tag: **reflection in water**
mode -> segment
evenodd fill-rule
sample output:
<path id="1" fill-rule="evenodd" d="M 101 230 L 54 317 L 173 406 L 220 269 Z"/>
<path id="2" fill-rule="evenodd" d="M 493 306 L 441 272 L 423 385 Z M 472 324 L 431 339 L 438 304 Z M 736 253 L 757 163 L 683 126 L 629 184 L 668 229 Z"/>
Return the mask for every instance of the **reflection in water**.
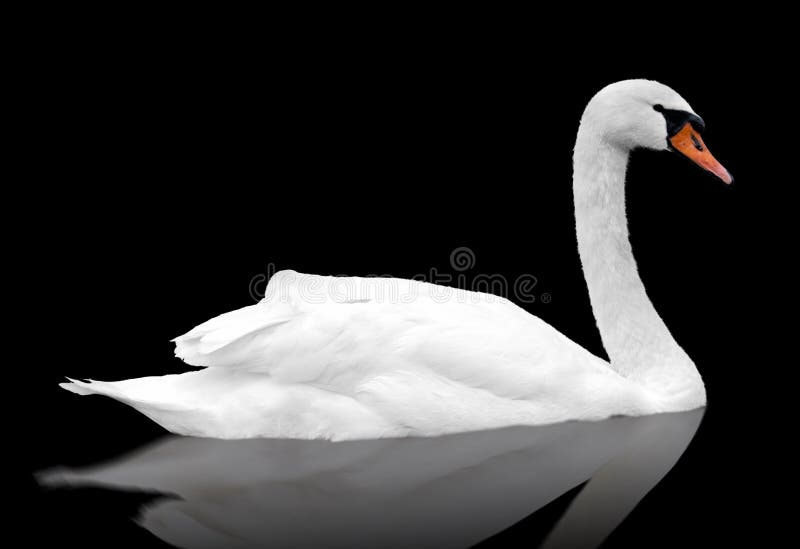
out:
<path id="1" fill-rule="evenodd" d="M 153 490 L 176 496 L 180 499 L 161 499 L 143 510 L 140 525 L 162 539 L 181 548 L 320 547 L 469 547 L 516 523 L 565 492 L 591 478 L 545 541 L 545 547 L 596 547 L 671 468 L 685 450 L 702 420 L 703 409 L 684 413 L 532 427 L 518 427 L 437 437 L 336 442 L 269 439 L 232 441 L 169 436 L 117 460 L 84 469 L 54 469 L 40 474 L 42 485 L 100 485 L 111 488 Z"/>

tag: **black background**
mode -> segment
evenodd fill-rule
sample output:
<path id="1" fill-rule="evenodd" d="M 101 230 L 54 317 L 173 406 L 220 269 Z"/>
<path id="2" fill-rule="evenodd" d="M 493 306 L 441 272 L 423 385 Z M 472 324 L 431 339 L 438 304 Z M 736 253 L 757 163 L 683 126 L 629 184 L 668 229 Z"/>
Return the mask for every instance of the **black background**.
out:
<path id="1" fill-rule="evenodd" d="M 768 118 L 778 106 L 757 94 L 774 81 L 772 67 L 722 50 L 690 59 L 676 51 L 626 62 L 630 49 L 596 50 L 577 60 L 546 41 L 536 44 L 525 34 L 424 39 L 409 30 L 380 41 L 381 30 L 356 38 L 346 33 L 314 41 L 314 33 L 267 39 L 177 24 L 165 30 L 146 27 L 67 32 L 39 46 L 28 83 L 37 107 L 28 148 L 34 152 L 25 177 L 35 205 L 29 251 L 30 310 L 39 329 L 27 345 L 35 359 L 25 364 L 35 383 L 26 398 L 28 472 L 56 464 L 81 465 L 118 455 L 162 434 L 162 429 L 131 409 L 107 399 L 77 397 L 56 387 L 65 376 L 111 380 L 184 371 L 168 340 L 210 317 L 252 303 L 250 280 L 274 267 L 323 274 L 414 276 L 434 268 L 450 273 L 449 252 L 463 245 L 475 252 L 476 267 L 466 273 L 534 274 L 536 302 L 523 306 L 592 352 L 605 357 L 591 314 L 575 246 L 571 186 L 571 151 L 584 104 L 600 87 L 622 78 L 647 77 L 666 83 L 683 95 L 708 124 L 704 142 L 737 179 L 730 188 L 672 154 L 636 151 L 628 173 L 628 208 L 633 246 L 648 292 L 672 332 L 696 362 L 707 384 L 709 405 L 703 425 L 680 462 L 609 539 L 606 547 L 719 546 L 771 536 L 775 503 L 766 476 L 773 457 L 771 376 L 764 375 L 763 338 L 755 332 L 776 322 L 764 309 L 777 292 L 765 277 L 776 248 L 774 194 L 755 146 L 763 147 L 764 135 L 753 133 L 754 105 Z M 80 539 L 83 546 L 161 546 L 128 520 L 142 499 L 92 490 L 40 493 L 28 476 L 30 500 L 19 527 L 35 541 Z M 523 545 L 526 526 L 514 532 Z M 530 532 L 542 527 L 533 517 Z"/>

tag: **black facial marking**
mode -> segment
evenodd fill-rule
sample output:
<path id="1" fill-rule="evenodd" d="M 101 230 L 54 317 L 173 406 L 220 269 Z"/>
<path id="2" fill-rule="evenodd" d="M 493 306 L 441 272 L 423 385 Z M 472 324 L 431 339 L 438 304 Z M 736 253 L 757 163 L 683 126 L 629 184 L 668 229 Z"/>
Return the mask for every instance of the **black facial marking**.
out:
<path id="1" fill-rule="evenodd" d="M 700 117 L 692 113 L 680 110 L 667 109 L 659 104 L 652 106 L 657 112 L 661 112 L 665 119 L 667 127 L 668 138 L 672 137 L 680 131 L 687 122 L 691 124 L 694 129 L 699 133 L 703 132 L 705 128 L 705 123 Z"/>
<path id="2" fill-rule="evenodd" d="M 703 151 L 705 149 L 694 134 L 691 134 L 691 138 L 695 148 L 699 151 Z"/>

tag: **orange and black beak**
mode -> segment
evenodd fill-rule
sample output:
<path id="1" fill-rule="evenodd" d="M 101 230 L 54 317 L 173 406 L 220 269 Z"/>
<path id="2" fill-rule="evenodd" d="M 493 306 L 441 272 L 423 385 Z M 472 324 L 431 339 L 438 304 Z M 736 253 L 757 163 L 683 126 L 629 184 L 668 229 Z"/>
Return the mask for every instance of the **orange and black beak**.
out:
<path id="1" fill-rule="evenodd" d="M 708 150 L 699 134 L 692 125 L 692 123 L 687 121 L 680 130 L 668 138 L 670 148 L 682 154 L 699 166 L 715 175 L 727 184 L 733 183 L 733 178 L 730 174 L 714 157 Z"/>

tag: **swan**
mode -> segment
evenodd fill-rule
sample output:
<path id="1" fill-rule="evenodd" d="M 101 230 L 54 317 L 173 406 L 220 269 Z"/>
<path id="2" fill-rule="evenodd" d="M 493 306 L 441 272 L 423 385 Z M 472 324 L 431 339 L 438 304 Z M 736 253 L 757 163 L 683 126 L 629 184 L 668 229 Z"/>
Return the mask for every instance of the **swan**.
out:
<path id="1" fill-rule="evenodd" d="M 730 185 L 732 176 L 709 152 L 701 137 L 705 123 L 679 94 L 660 82 L 638 79 L 611 83 L 590 99 L 580 121 L 573 159 L 573 188 L 578 249 L 594 316 L 610 361 L 602 360 L 510 301 L 497 296 L 402 279 L 316 276 L 281 270 L 271 278 L 261 302 L 213 318 L 175 339 L 175 355 L 200 371 L 111 382 L 70 380 L 60 386 L 79 395 L 100 394 L 125 402 L 175 434 L 223 438 L 287 438 L 339 440 L 438 435 L 519 425 L 540 425 L 575 420 L 600 420 L 618 415 L 631 416 L 691 410 L 706 405 L 705 387 L 695 364 L 675 340 L 648 297 L 637 270 L 628 236 L 624 188 L 629 152 L 637 147 L 678 152 Z"/>

